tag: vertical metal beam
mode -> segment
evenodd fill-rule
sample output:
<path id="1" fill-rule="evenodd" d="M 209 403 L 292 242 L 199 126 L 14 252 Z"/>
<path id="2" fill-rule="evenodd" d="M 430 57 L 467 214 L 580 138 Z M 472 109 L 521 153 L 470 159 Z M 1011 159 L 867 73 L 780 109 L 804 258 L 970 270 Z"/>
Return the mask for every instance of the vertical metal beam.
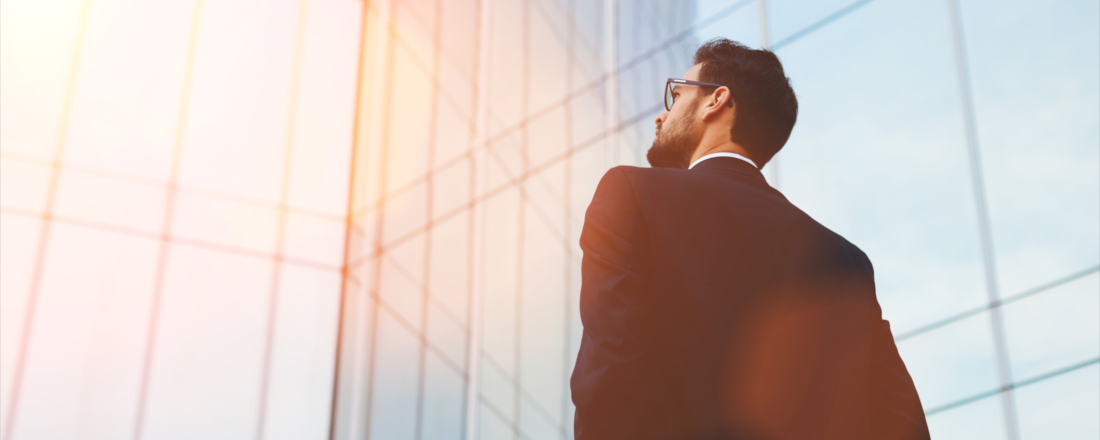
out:
<path id="1" fill-rule="evenodd" d="M 1017 440 L 1019 436 L 1016 419 L 1012 381 L 1005 338 L 1005 333 L 1000 301 L 991 228 L 985 191 L 970 81 L 958 0 L 947 0 L 952 32 L 957 78 L 962 109 L 974 199 L 978 220 L 979 231 L 987 293 L 990 304 L 991 321 L 999 380 L 1001 391 L 1002 407 L 1006 431 L 1009 440 Z"/>
<path id="2" fill-rule="evenodd" d="M 527 178 L 516 182 L 520 197 L 517 215 L 516 266 L 515 302 L 513 319 L 514 323 L 513 383 L 514 387 L 512 425 L 514 440 L 521 440 L 523 436 L 521 428 L 523 394 L 523 365 L 522 360 L 523 346 L 522 342 L 525 268 L 524 261 L 526 242 Z M 522 0 L 521 57 L 522 84 L 521 89 L 521 113 L 524 121 L 520 127 L 520 155 L 522 171 L 521 175 L 526 176 L 530 170 L 529 155 L 529 136 L 530 58 L 530 4 L 531 0 Z"/>
<path id="3" fill-rule="evenodd" d="M 387 28 L 383 62 L 380 66 L 383 72 L 383 84 L 378 146 L 379 150 L 377 176 L 377 203 L 375 209 L 375 226 L 373 250 L 373 276 L 369 292 L 370 302 L 369 340 L 366 382 L 364 390 L 365 400 L 363 430 L 366 438 L 370 439 L 373 420 L 374 397 L 373 393 L 377 362 L 377 344 L 380 294 L 383 265 L 386 249 L 383 243 L 387 194 L 389 149 L 392 129 L 393 97 L 393 84 L 396 76 L 395 61 L 397 47 L 397 10 L 399 6 L 397 0 L 391 0 L 388 5 L 386 24 Z"/>
<path id="4" fill-rule="evenodd" d="M 619 164 L 618 131 L 614 130 L 618 123 L 618 94 L 617 49 L 617 0 L 605 0 L 604 5 L 605 78 L 605 128 L 609 133 L 606 139 L 606 152 L 605 156 L 606 168 L 610 168 Z"/>
<path id="5" fill-rule="evenodd" d="M 435 13 L 432 28 L 431 92 L 432 96 L 429 108 L 428 121 L 427 151 L 425 165 L 426 174 L 424 182 L 426 188 L 425 207 L 425 229 L 423 235 L 421 290 L 420 331 L 418 354 L 418 364 L 415 430 L 414 439 L 419 440 L 423 439 L 425 401 L 427 392 L 426 387 L 429 314 L 431 295 L 430 285 L 432 262 L 434 199 L 434 167 L 438 127 L 438 115 L 439 111 L 442 40 L 442 28 L 443 4 L 442 0 L 435 0 L 433 6 Z"/>
<path id="6" fill-rule="evenodd" d="M 386 174 L 386 144 L 390 119 L 389 105 L 392 100 L 393 54 L 395 47 L 395 19 L 397 0 L 364 2 L 360 42 L 360 57 L 353 145 L 351 190 L 349 196 L 347 260 L 345 264 L 344 322 L 338 348 L 341 352 L 339 371 L 343 377 L 338 376 L 334 394 L 335 404 L 333 439 L 367 439 L 370 435 L 378 312 L 378 283 L 383 249 L 381 243 Z M 375 196 L 374 208 L 356 212 L 356 201 L 370 202 L 372 192 Z M 360 215 L 361 227 L 356 226 L 356 215 Z"/>
<path id="7" fill-rule="evenodd" d="M 473 111 L 475 115 L 475 143 L 468 153 L 472 162 L 472 187 L 468 209 L 472 210 L 470 230 L 474 238 L 467 242 L 474 247 L 468 254 L 472 260 L 468 313 L 468 340 L 466 357 L 467 365 L 465 440 L 473 440 L 477 438 L 480 409 L 480 374 L 482 343 L 482 308 L 484 284 L 484 242 L 485 236 L 484 213 L 477 212 L 486 208 L 478 206 L 477 200 L 483 190 L 485 177 L 485 156 L 487 148 L 480 148 L 489 142 L 490 135 L 489 86 L 491 79 L 491 47 L 493 8 L 493 0 L 479 0 L 478 33 L 477 38 L 478 60 L 475 64 L 477 87 L 476 102 Z"/>
<path id="8" fill-rule="evenodd" d="M 338 431 L 337 425 L 340 420 L 338 412 L 342 375 L 346 371 L 340 367 L 346 356 L 354 363 L 359 355 L 345 356 L 344 346 L 347 341 L 358 342 L 357 333 L 348 334 L 344 327 L 350 323 L 345 318 L 349 302 L 348 297 L 351 293 L 349 288 L 350 280 L 351 243 L 354 233 L 356 185 L 358 160 L 362 143 L 362 133 L 360 129 L 360 121 L 364 113 L 363 96 L 363 85 L 366 47 L 367 40 L 369 5 L 363 1 L 360 19 L 360 33 L 356 80 L 355 111 L 354 109 L 348 183 L 349 189 L 345 217 L 345 232 L 342 264 L 341 269 L 341 287 L 335 350 L 334 370 L 330 409 L 329 440 L 335 440 Z M 351 325 L 358 325 L 360 320 L 352 320 Z M 355 369 L 346 372 L 355 375 Z"/>

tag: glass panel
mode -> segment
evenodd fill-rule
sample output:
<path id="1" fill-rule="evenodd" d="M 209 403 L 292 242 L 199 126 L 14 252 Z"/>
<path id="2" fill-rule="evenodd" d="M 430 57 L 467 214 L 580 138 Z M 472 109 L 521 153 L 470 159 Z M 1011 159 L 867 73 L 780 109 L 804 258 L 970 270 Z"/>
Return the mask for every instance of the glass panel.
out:
<path id="1" fill-rule="evenodd" d="M 438 351 L 438 356 L 452 367 L 462 370 L 466 369 L 467 339 L 466 327 L 458 322 L 459 317 L 440 306 L 439 302 L 431 301 L 428 305 L 428 319 L 427 326 L 428 340 L 432 344 L 433 350 Z"/>
<path id="2" fill-rule="evenodd" d="M 397 248 L 390 250 L 383 255 L 382 270 L 378 295 L 384 303 L 384 308 L 388 308 L 400 320 L 410 327 L 420 331 L 424 292 L 423 277 L 423 240 L 421 236 Z"/>
<path id="3" fill-rule="evenodd" d="M 190 93 L 179 179 L 181 185 L 275 202 L 279 201 L 284 165 L 288 121 L 290 110 L 298 5 L 295 1 L 274 3 L 256 1 L 227 3 L 216 2 L 203 5 Z"/>
<path id="4" fill-rule="evenodd" d="M 433 48 L 435 21 L 435 13 L 431 0 L 410 0 L 410 1 L 394 4 L 398 10 L 397 19 L 398 38 L 402 44 L 419 56 L 426 56 L 431 54 Z M 426 66 L 428 58 L 424 58 Z"/>
<path id="5" fill-rule="evenodd" d="M 572 139 L 567 139 L 569 146 L 573 147 L 583 142 L 589 142 L 602 137 L 606 129 L 604 125 L 603 88 L 596 88 L 573 97 L 568 103 L 571 107 Z M 655 99 L 659 99 L 661 91 L 659 90 L 661 86 L 657 85 L 658 90 L 654 92 Z"/>
<path id="6" fill-rule="evenodd" d="M 517 190 L 510 189 L 484 203 L 484 230 L 492 232 L 484 236 L 483 253 L 483 266 L 479 268 L 485 278 L 483 296 L 483 342 L 483 350 L 509 372 L 514 371 L 517 294 L 517 268 L 519 227 L 519 194 Z"/>
<path id="7" fill-rule="evenodd" d="M 443 9 L 442 16 L 442 29 L 441 48 L 443 52 L 444 64 L 443 71 L 455 70 L 454 81 L 461 81 L 466 83 L 468 88 L 478 80 L 474 78 L 475 66 L 478 61 L 477 44 L 478 33 L 477 22 L 480 12 L 475 1 L 471 0 L 455 0 L 441 3 Z M 465 104 L 460 94 L 458 100 L 460 104 Z M 457 91 L 451 87 L 443 86 L 452 92 Z M 465 113 L 469 113 L 468 108 Z"/>
<path id="8" fill-rule="evenodd" d="M 522 302 L 519 333 L 520 339 L 521 384 L 537 405 L 553 412 L 555 425 L 559 422 L 564 388 L 564 349 L 563 345 L 565 298 L 563 279 L 564 248 L 558 232 L 549 231 L 544 222 L 535 216 L 532 209 L 528 207 L 524 240 Z"/>
<path id="9" fill-rule="evenodd" d="M 264 439 L 312 439 L 319 440 L 328 439 L 338 318 L 340 273 L 284 264 L 280 269 L 279 287 L 267 394 L 264 434 Z"/>
<path id="10" fill-rule="evenodd" d="M 298 89 L 288 201 L 291 206 L 344 216 L 348 205 L 349 178 L 358 66 L 359 58 L 359 23 L 362 17 L 362 2 L 325 1 L 307 3 L 303 58 Z"/>
<path id="11" fill-rule="evenodd" d="M 806 29 L 834 14 L 841 13 L 849 6 L 867 2 L 861 2 L 854 0 L 817 0 L 810 2 L 791 0 L 767 0 L 770 39 L 771 43 L 779 43 L 796 33 Z M 848 17 L 841 16 L 840 21 Z M 874 34 L 873 31 L 866 34 Z"/>
<path id="12" fill-rule="evenodd" d="M 1100 367 L 1095 363 L 1090 366 L 1073 371 L 1020 388 L 1016 391 L 1017 412 L 1021 438 L 1026 440 L 1051 439 L 1094 439 L 1100 437 L 1100 397 Z"/>
<path id="13" fill-rule="evenodd" d="M 488 404 L 502 412 L 503 416 L 510 420 L 513 416 L 513 411 L 516 400 L 516 393 L 513 381 L 510 374 L 502 369 L 500 362 L 485 354 L 482 358 L 480 384 L 481 401 Z"/>
<path id="14" fill-rule="evenodd" d="M 450 214 L 458 209 L 465 210 L 471 198 L 471 168 L 468 160 L 461 160 L 460 162 L 453 164 L 431 176 L 432 180 L 432 203 L 433 217 L 438 218 L 443 215 Z"/>
<path id="15" fill-rule="evenodd" d="M 178 128 L 188 47 L 195 8 L 193 2 L 174 2 L 163 4 L 113 0 L 95 3 L 92 7 L 73 104 L 64 159 L 67 163 L 151 178 L 163 182 L 168 181 Z"/>
<path id="16" fill-rule="evenodd" d="M 646 155 L 653 142 L 655 135 L 655 126 L 654 119 L 658 113 L 654 113 L 652 118 L 647 115 L 636 123 L 623 129 L 616 138 L 619 144 L 620 151 L 620 164 L 644 167 L 649 167 Z M 662 106 L 661 111 L 664 110 Z"/>
<path id="17" fill-rule="evenodd" d="M 547 1 L 537 0 L 530 3 L 533 20 L 545 20 L 547 36 L 553 38 L 562 46 L 562 50 L 566 53 L 565 57 L 568 57 L 568 42 L 571 22 L 574 18 L 569 8 L 576 9 L 576 5 L 571 4 L 571 2 L 559 0 Z M 542 34 L 543 31 L 536 31 L 536 35 Z M 564 67 L 564 59 L 562 64 L 558 67 Z M 593 42 L 585 42 L 584 43 L 590 44 Z M 559 96 L 565 93 L 564 90 Z"/>
<path id="18" fill-rule="evenodd" d="M 637 22 L 641 20 L 641 16 L 646 5 L 644 1 L 633 1 L 629 2 L 602 2 L 605 7 L 613 4 L 616 17 L 616 48 L 617 65 L 621 65 L 628 60 L 634 59 L 651 46 L 649 39 L 656 37 L 658 31 L 654 23 L 648 22 L 643 25 Z M 606 37 L 592 41 L 598 44 L 606 44 Z"/>
<path id="19" fill-rule="evenodd" d="M 423 409 L 423 439 L 449 439 L 458 440 L 464 438 L 465 434 L 463 430 L 464 425 L 465 385 L 461 372 L 456 372 L 432 353 L 428 351 L 425 363 L 425 387 Z"/>
<path id="20" fill-rule="evenodd" d="M 388 313 L 384 312 L 379 314 L 376 357 L 385 361 L 374 362 L 373 385 L 373 402 L 370 423 L 370 439 L 404 439 L 413 438 L 416 429 L 417 393 L 419 342 L 417 336 L 411 333 Z"/>
<path id="21" fill-rule="evenodd" d="M 513 185 L 517 183 L 513 179 L 524 171 L 523 154 L 523 135 L 518 131 L 513 131 L 497 140 L 489 146 L 483 166 L 486 170 L 488 175 L 484 185 L 484 189 L 492 189 L 507 185 Z"/>
<path id="22" fill-rule="evenodd" d="M 931 437 L 939 440 L 1006 439 L 1001 395 L 995 395 L 929 416 L 927 420 Z M 925 410 L 931 409 L 926 403 Z"/>
<path id="23" fill-rule="evenodd" d="M 1100 3 L 1062 0 L 1044 2 L 967 0 L 961 1 L 978 130 L 1001 286 L 1006 296 L 1100 263 L 1100 174 L 1100 148 L 1100 83 L 1100 21 Z"/>
<path id="24" fill-rule="evenodd" d="M 489 104 L 493 119 L 489 133 L 494 137 L 503 130 L 513 128 L 531 111 L 540 110 L 533 107 L 523 108 L 523 90 L 530 82 L 530 78 L 525 77 L 524 72 L 525 31 L 529 23 L 525 19 L 522 1 L 501 1 L 492 3 L 494 18 L 491 22 L 492 29 L 488 44 L 491 59 L 494 60 L 490 66 Z"/>
<path id="25" fill-rule="evenodd" d="M 370 215 L 365 215 L 353 219 L 353 223 L 349 232 L 348 251 L 348 255 L 346 263 L 349 267 L 349 271 L 359 270 L 365 265 L 369 266 L 369 262 L 376 251 L 377 243 L 375 237 L 376 237 L 378 216 Z"/>
<path id="26" fill-rule="evenodd" d="M 21 333 L 28 278 L 37 250 L 39 220 L 10 214 L 42 211 L 54 152 L 62 148 L 64 167 L 53 208 L 59 222 L 53 225 L 40 291 L 39 318 L 24 383 L 23 421 L 24 436 L 61 439 L 67 436 L 124 437 L 132 434 L 147 329 L 150 305 L 136 286 L 145 282 L 148 296 L 156 271 L 159 242 L 138 246 L 142 236 L 169 232 L 177 242 L 194 243 L 195 247 L 174 245 L 169 264 L 146 415 L 146 437 L 250 437 L 256 428 L 260 369 L 271 290 L 270 261 L 194 247 L 229 248 L 245 254 L 266 254 L 274 251 L 280 189 L 284 181 L 287 135 L 293 132 L 294 162 L 289 202 L 334 215 L 338 237 L 347 200 L 351 123 L 358 58 L 359 2 L 282 2 L 277 5 L 204 3 L 197 25 L 197 44 L 189 98 L 191 114 L 179 115 L 186 57 L 196 10 L 192 1 L 159 6 L 137 2 L 108 0 L 45 5 L 3 3 L 0 27 L 0 129 L 3 220 L 3 324 L 0 397 L 8 405 L 15 346 Z M 174 231 L 161 231 L 168 187 L 161 185 L 174 164 L 181 168 Z M 301 221 L 288 219 L 288 254 L 329 254 L 321 259 L 336 267 L 343 253 L 300 246 Z M 170 163 L 182 115 L 184 142 L 181 163 Z M 295 45 L 302 47 L 300 85 L 292 84 Z M 299 91 L 294 130 L 289 129 L 291 93 Z M 277 421 L 312 424 L 307 410 Z M 126 235 L 79 227 L 74 222 L 134 233 Z M 327 427 L 327 400 L 314 407 Z M 334 308 L 338 283 L 326 286 Z M 299 30 L 300 5 L 311 8 Z M 62 127 L 66 103 L 72 102 L 67 127 Z M 84 37 L 78 36 L 83 13 L 88 20 Z M 50 421 L 43 422 L 43 405 L 50 405 Z M 310 401 L 304 394 L 283 401 Z M 331 367 L 326 367 L 322 380 L 331 380 Z M 312 297 L 310 306 L 325 304 Z M 325 321 L 335 327 L 335 314 Z"/>
<path id="27" fill-rule="evenodd" d="M 1082 361 L 1100 356 L 1100 281 L 1100 273 L 1095 272 L 1086 277 L 1004 306 L 1004 317 L 1008 346 L 1014 380 L 1025 380 Z"/>
<path id="28" fill-rule="evenodd" d="M 419 235 L 419 231 L 428 221 L 426 210 L 427 202 L 426 198 L 427 186 L 422 182 L 410 187 L 400 189 L 392 187 L 384 206 L 383 245 L 392 245 L 396 240 L 406 238 L 413 234 Z"/>
<path id="29" fill-rule="evenodd" d="M 545 13 L 544 10 L 552 9 L 557 1 L 545 2 L 538 0 L 531 0 L 531 4 L 528 8 L 530 17 L 528 22 L 524 25 L 528 34 L 529 46 L 522 50 L 529 61 L 529 111 L 538 111 L 553 107 L 560 107 L 557 102 L 568 92 L 567 86 L 566 70 L 569 60 L 568 44 L 565 35 L 557 33 L 557 22 L 552 15 Z M 522 76 L 522 71 L 516 72 Z"/>
<path id="30" fill-rule="evenodd" d="M 15 438 L 124 438 L 132 434 L 147 341 L 150 309 L 160 241 L 59 223 L 51 225 L 49 245 L 35 312 L 31 343 L 24 371 Z"/>
<path id="31" fill-rule="evenodd" d="M 448 165 L 454 166 L 455 161 L 461 161 L 473 147 L 471 135 L 471 126 L 474 122 L 471 117 L 461 115 L 446 102 L 442 102 L 437 108 L 436 135 L 435 143 L 433 171 L 439 172 L 441 166 Z M 458 162 L 463 166 L 469 166 L 462 162 Z M 448 87 L 444 83 L 441 87 Z"/>
<path id="32" fill-rule="evenodd" d="M 999 387 L 989 313 L 986 312 L 897 343 L 898 349 L 915 384 L 923 406 L 928 410 Z"/>
<path id="33" fill-rule="evenodd" d="M 577 217 L 583 221 L 584 215 L 593 196 L 600 180 L 606 171 L 602 149 L 596 148 L 589 148 L 579 151 L 571 157 L 570 167 L 571 179 L 571 199 L 572 205 L 571 210 Z M 579 251 L 579 234 L 584 222 L 573 225 L 574 232 L 577 236 L 577 247 Z"/>
<path id="34" fill-rule="evenodd" d="M 651 54 L 653 50 L 663 48 L 666 44 L 690 46 L 694 44 L 689 36 L 687 39 L 679 38 L 679 34 L 688 30 L 693 19 L 699 18 L 698 6 L 690 2 L 668 2 L 652 1 L 616 2 L 617 16 L 617 33 L 618 65 L 620 66 Z"/>
<path id="35" fill-rule="evenodd" d="M 171 234 L 175 236 L 207 243 L 226 245 L 263 253 L 274 253 L 279 211 L 273 207 L 203 194 L 181 191 L 176 194 Z"/>
<path id="36" fill-rule="evenodd" d="M 526 438 L 542 440 L 552 440 L 562 438 L 563 430 L 563 426 L 551 418 L 561 415 L 553 408 L 543 408 L 534 403 L 529 400 L 525 399 L 521 407 L 519 422 L 522 430 Z M 554 414 L 550 413 L 554 410 Z"/>
<path id="37" fill-rule="evenodd" d="M 299 259 L 309 262 L 324 264 L 337 268 L 341 265 L 344 257 L 345 231 L 345 223 L 329 218 L 324 218 L 313 215 L 291 212 L 285 212 L 285 217 L 284 253 L 287 257 Z"/>
<path id="38" fill-rule="evenodd" d="M 567 144 L 565 129 L 566 120 L 563 108 L 556 105 L 554 110 L 545 115 L 531 121 L 529 125 L 527 134 L 529 141 L 528 149 L 529 153 L 529 162 L 533 168 L 554 160 L 560 160 L 561 156 L 571 145 Z"/>
<path id="39" fill-rule="evenodd" d="M 0 7 L 0 61 L 4 68 L 0 72 L 0 148 L 6 153 L 14 153 L 52 161 L 61 131 L 60 125 L 70 77 L 81 17 L 83 1 L 71 0 L 61 2 L 4 2 Z"/>
<path id="40" fill-rule="evenodd" d="M 754 48 L 760 47 L 759 8 L 757 1 L 744 2 L 722 1 L 711 0 L 698 2 L 695 23 L 706 21 L 710 23 L 693 31 L 693 38 L 700 43 L 718 37 L 724 37 Z M 690 55 L 694 54 L 693 47 L 683 52 L 688 56 L 686 61 L 690 63 L 691 59 Z M 743 5 L 735 9 L 730 10 L 734 5 Z M 773 2 L 769 0 L 769 6 Z"/>
<path id="41" fill-rule="evenodd" d="M 46 200 L 53 168 L 43 162 L 19 160 L 6 157 L 0 157 L 0 206 L 11 208 L 30 214 L 41 214 L 45 209 Z"/>
<path id="42" fill-rule="evenodd" d="M 432 248 L 430 258 L 431 271 L 429 283 L 432 297 L 449 315 L 453 315 L 458 323 L 465 328 L 468 310 L 467 304 L 472 286 L 470 282 L 470 266 L 472 255 L 468 247 L 469 241 L 468 212 L 463 212 L 457 216 L 433 227 L 432 232 Z"/>
<path id="43" fill-rule="evenodd" d="M 799 100 L 800 116 L 787 145 L 778 157 L 779 187 L 800 209 L 862 248 L 875 266 L 877 292 L 884 316 L 898 334 L 949 315 L 987 303 L 979 241 L 953 57 L 947 11 L 915 0 L 875 2 L 779 51 Z"/>
<path id="44" fill-rule="evenodd" d="M 657 0 L 644 1 L 645 7 L 640 15 L 645 18 L 636 22 L 643 23 L 650 23 L 655 28 L 654 35 L 647 45 L 651 47 L 658 46 L 672 38 L 689 29 L 689 24 L 694 24 L 693 19 L 699 18 L 700 12 L 704 13 L 707 11 L 700 11 L 701 5 L 689 5 L 684 2 L 668 2 Z M 621 18 L 620 23 L 627 20 Z"/>
<path id="45" fill-rule="evenodd" d="M 160 308 L 144 424 L 143 438 L 248 438 L 255 435 L 268 316 L 268 306 L 272 291 L 272 261 L 174 244 L 170 246 Z"/>
<path id="46" fill-rule="evenodd" d="M 153 233 L 159 233 L 163 227 L 163 219 L 166 212 L 166 198 L 168 189 L 164 186 L 105 177 L 66 169 L 61 176 L 56 201 L 55 211 L 57 215 L 95 222 Z"/>
<path id="47" fill-rule="evenodd" d="M 525 186 L 525 206 L 528 210 L 525 215 L 527 220 L 538 224 L 537 231 L 548 235 L 542 238 L 554 241 L 560 245 L 563 239 L 564 224 L 565 219 L 562 214 L 563 196 L 563 163 L 557 160 L 553 165 L 529 177 Z"/>
<path id="48" fill-rule="evenodd" d="M 418 64 L 417 54 L 411 54 L 401 46 L 395 49 L 391 97 L 388 119 L 390 123 L 388 144 L 379 146 L 387 149 L 386 175 L 388 192 L 409 184 L 415 179 L 420 179 L 428 171 L 427 152 L 427 145 L 429 138 L 429 124 L 428 110 L 432 108 L 432 85 L 429 72 L 424 70 L 429 67 Z"/>
<path id="49" fill-rule="evenodd" d="M 680 77 L 692 66 L 691 55 L 700 40 L 693 34 L 683 38 L 665 36 L 672 31 L 665 30 L 665 26 L 686 27 L 684 23 L 676 19 L 692 19 L 690 8 L 671 8 L 658 12 L 659 16 L 667 18 L 669 23 L 657 22 L 649 11 L 660 6 L 652 4 L 640 3 L 626 11 L 620 10 L 620 14 L 627 13 L 646 17 L 637 17 L 629 22 L 620 22 L 620 41 L 654 39 L 653 46 L 636 47 L 637 54 L 619 60 L 618 81 L 618 109 L 617 122 L 626 126 L 609 139 L 617 144 L 608 147 L 618 149 L 618 164 L 644 165 L 644 150 L 648 150 L 649 144 L 632 142 L 634 137 L 644 138 L 653 132 L 653 118 L 664 109 L 663 97 L 665 80 L 670 77 Z M 620 46 L 620 55 L 623 55 L 624 46 Z M 585 138 L 576 138 L 583 143 Z M 618 129 L 617 126 L 603 128 Z"/>
<path id="50" fill-rule="evenodd" d="M 668 77 L 680 77 L 690 66 L 690 61 L 677 65 L 663 65 L 660 61 L 667 57 L 668 51 L 663 51 L 656 57 L 650 57 L 640 61 L 629 69 L 619 71 L 618 83 L 619 95 L 618 122 L 624 121 L 657 105 L 663 110 L 662 92 L 665 81 Z M 600 127 L 605 130 L 617 127 Z"/>
<path id="51" fill-rule="evenodd" d="M 604 9 L 606 2 L 594 1 L 572 1 L 573 13 L 571 18 L 576 34 L 574 42 L 575 69 L 574 88 L 599 79 L 605 72 L 604 49 L 604 26 L 605 22 Z"/>
<path id="52" fill-rule="evenodd" d="M 479 411 L 478 436 L 478 440 L 508 440 L 516 438 L 515 432 L 511 424 L 510 420 L 504 418 L 499 408 L 488 402 L 482 401 Z"/>

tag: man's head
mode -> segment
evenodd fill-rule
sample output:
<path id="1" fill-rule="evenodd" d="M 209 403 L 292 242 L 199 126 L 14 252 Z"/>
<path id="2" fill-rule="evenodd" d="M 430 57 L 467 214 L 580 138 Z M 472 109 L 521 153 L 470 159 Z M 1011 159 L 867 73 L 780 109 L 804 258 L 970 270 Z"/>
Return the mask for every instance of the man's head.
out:
<path id="1" fill-rule="evenodd" d="M 786 143 L 797 117 L 797 100 L 778 58 L 771 51 L 750 49 L 738 43 L 721 37 L 707 42 L 698 49 L 694 57 L 694 65 L 682 79 L 719 84 L 723 87 L 688 85 L 678 85 L 673 89 L 674 103 L 671 109 L 660 114 L 655 120 L 657 127 L 656 137 L 646 157 L 652 166 L 688 168 L 692 157 L 719 151 L 730 151 L 746 155 L 760 167 L 770 160 Z"/>

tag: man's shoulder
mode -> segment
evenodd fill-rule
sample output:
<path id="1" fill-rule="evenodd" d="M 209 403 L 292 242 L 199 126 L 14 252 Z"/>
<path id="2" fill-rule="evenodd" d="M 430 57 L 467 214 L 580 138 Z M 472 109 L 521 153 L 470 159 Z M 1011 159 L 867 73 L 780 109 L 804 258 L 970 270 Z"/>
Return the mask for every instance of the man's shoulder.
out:
<path id="1" fill-rule="evenodd" d="M 642 167 L 626 165 L 619 165 L 608 170 L 605 174 L 604 179 L 614 178 L 617 179 L 622 179 L 630 183 L 632 187 L 645 186 L 656 183 L 666 184 L 673 184 L 677 182 L 688 182 L 694 180 L 692 171 L 687 169 L 656 167 Z M 694 177 L 698 177 L 697 173 Z"/>
<path id="2" fill-rule="evenodd" d="M 765 208 L 772 213 L 771 218 L 777 216 L 790 220 L 779 223 L 810 233 L 803 239 L 811 239 L 821 244 L 830 243 L 827 248 L 847 256 L 846 260 L 856 262 L 873 272 L 870 259 L 863 250 L 845 237 L 821 223 L 786 198 L 782 193 L 766 184 L 745 178 L 729 178 L 733 173 L 703 173 L 693 170 L 676 168 L 642 167 L 624 165 L 611 168 L 604 175 L 601 185 L 615 193 L 628 192 L 641 205 L 643 211 L 650 210 L 665 211 L 671 205 L 681 208 L 688 205 L 716 206 L 722 204 L 716 200 L 725 199 L 733 203 L 751 203 L 752 210 L 725 210 L 726 212 L 753 213 Z M 715 178 L 723 175 L 727 178 Z"/>
<path id="3" fill-rule="evenodd" d="M 622 165 L 609 168 L 601 178 L 595 190 L 590 208 L 596 206 L 602 209 L 623 209 L 622 203 L 628 203 L 643 211 L 662 207 L 676 199 L 683 200 L 698 197 L 700 190 L 688 183 L 691 179 L 689 170 L 673 168 L 650 168 Z"/>
<path id="4" fill-rule="evenodd" d="M 651 167 L 643 167 L 627 165 L 619 165 L 608 170 L 607 174 L 618 173 L 632 177 L 638 176 L 645 177 L 672 176 L 685 175 L 691 170 L 675 168 Z"/>
<path id="5" fill-rule="evenodd" d="M 857 245 L 839 233 L 831 229 L 818 221 L 792 204 L 791 206 L 798 210 L 798 212 L 808 220 L 818 232 L 819 236 L 825 238 L 828 242 L 832 243 L 831 250 L 845 256 L 843 260 L 858 264 L 864 268 L 869 274 L 873 274 L 873 266 L 868 255 Z"/>
<path id="6" fill-rule="evenodd" d="M 788 201 L 762 179 L 756 179 L 722 169 L 715 171 L 711 168 L 706 170 L 657 167 L 642 167 L 622 165 L 609 169 L 603 177 L 603 181 L 614 181 L 620 185 L 631 188 L 635 194 L 641 198 L 657 200 L 683 201 L 688 199 L 712 202 L 718 199 L 725 199 L 735 202 L 748 200 L 744 197 L 756 197 L 763 194 L 769 197 L 777 197 L 784 202 Z"/>

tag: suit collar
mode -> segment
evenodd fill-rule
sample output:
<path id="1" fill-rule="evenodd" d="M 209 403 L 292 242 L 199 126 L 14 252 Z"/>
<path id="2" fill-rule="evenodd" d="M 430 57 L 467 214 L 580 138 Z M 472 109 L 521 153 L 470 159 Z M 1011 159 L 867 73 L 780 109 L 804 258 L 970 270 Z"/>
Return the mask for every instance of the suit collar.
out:
<path id="1" fill-rule="evenodd" d="M 758 168 L 755 163 L 750 159 L 740 154 L 735 153 L 731 152 L 726 152 L 722 151 L 724 152 L 719 152 L 708 154 L 694 161 L 687 169 L 692 169 L 696 165 L 701 162 L 707 160 L 711 158 L 720 157 L 729 157 L 736 158 L 750 164 L 751 165 Z"/>
<path id="2" fill-rule="evenodd" d="M 761 172 L 756 168 L 743 160 L 726 156 L 719 156 L 698 162 L 692 169 L 699 169 L 703 168 L 712 169 L 719 169 L 736 172 L 759 180 L 766 183 L 766 180 Z"/>

